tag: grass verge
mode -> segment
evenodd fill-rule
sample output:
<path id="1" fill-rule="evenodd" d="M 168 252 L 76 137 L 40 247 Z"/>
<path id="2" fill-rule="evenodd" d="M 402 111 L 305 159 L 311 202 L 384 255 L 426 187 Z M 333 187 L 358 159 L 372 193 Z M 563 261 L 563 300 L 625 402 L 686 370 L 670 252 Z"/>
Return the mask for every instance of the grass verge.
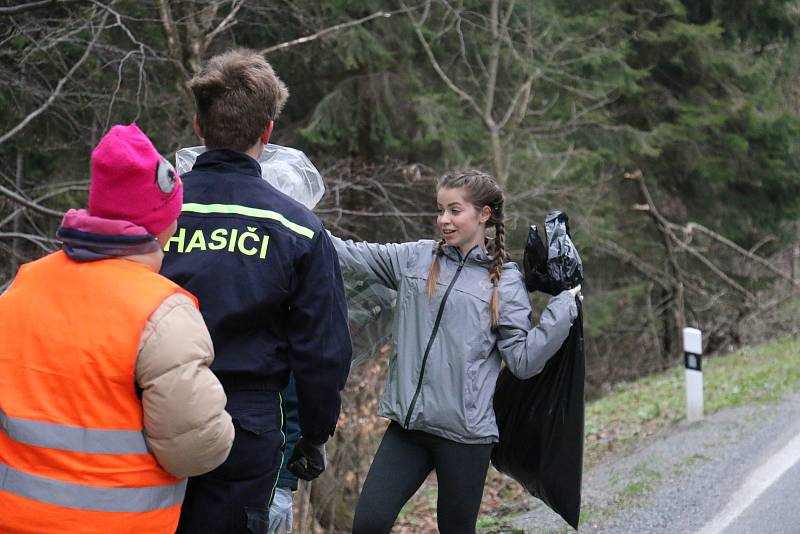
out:
<path id="1" fill-rule="evenodd" d="M 590 468 L 610 452 L 624 448 L 644 437 L 685 418 L 685 381 L 683 367 L 678 367 L 634 382 L 620 384 L 607 396 L 587 404 L 586 413 L 585 468 Z M 800 337 L 787 337 L 758 346 L 744 348 L 729 355 L 704 357 L 703 366 L 705 401 L 705 413 L 710 414 L 722 409 L 747 404 L 780 400 L 787 392 L 800 389 Z"/>

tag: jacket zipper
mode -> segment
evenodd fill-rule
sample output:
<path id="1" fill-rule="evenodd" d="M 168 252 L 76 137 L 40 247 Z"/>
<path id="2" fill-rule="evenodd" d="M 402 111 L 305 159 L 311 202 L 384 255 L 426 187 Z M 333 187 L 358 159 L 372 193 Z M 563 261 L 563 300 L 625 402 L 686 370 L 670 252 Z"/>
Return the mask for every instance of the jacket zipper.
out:
<path id="1" fill-rule="evenodd" d="M 404 422 L 404 428 L 408 429 L 413 411 L 421 390 L 426 364 L 433 342 L 438 330 L 443 313 L 445 304 L 452 288 L 460 274 L 469 255 L 477 246 L 477 245 L 467 253 L 463 259 L 460 259 L 458 267 L 442 298 L 430 337 L 425 350 L 422 362 L 417 386 Z M 460 258 L 460 251 L 458 253 Z"/>

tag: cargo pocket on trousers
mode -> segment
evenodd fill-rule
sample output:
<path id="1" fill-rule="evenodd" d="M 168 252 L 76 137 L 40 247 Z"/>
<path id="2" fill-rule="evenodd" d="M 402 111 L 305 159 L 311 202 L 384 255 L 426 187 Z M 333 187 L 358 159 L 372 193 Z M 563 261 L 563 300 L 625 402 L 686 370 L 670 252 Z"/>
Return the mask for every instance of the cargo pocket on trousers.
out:
<path id="1" fill-rule="evenodd" d="M 238 414 L 232 418 L 242 429 L 251 433 L 257 436 L 264 434 L 269 431 L 280 430 L 280 418 L 270 417 L 269 414 Z"/>
<path id="2" fill-rule="evenodd" d="M 249 534 L 267 534 L 268 524 L 268 508 L 252 507 L 245 507 L 244 509 L 246 517 L 246 528 L 245 532 Z"/>

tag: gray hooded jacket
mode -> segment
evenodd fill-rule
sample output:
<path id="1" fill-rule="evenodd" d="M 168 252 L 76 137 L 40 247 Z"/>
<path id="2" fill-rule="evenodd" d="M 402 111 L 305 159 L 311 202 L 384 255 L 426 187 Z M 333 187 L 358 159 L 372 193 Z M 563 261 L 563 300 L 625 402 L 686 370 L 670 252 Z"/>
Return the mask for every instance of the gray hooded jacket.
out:
<path id="1" fill-rule="evenodd" d="M 433 298 L 427 296 L 426 285 L 437 242 L 430 240 L 398 244 L 378 244 L 344 241 L 332 236 L 342 269 L 346 276 L 384 285 L 398 292 L 393 327 L 393 348 L 386 385 L 379 404 L 379 414 L 400 424 L 407 429 L 420 430 L 461 443 L 491 443 L 499 440 L 493 407 L 493 395 L 502 359 L 517 378 L 527 378 L 539 373 L 564 342 L 578 311 L 574 298 L 566 291 L 552 298 L 541 315 L 539 325 L 532 328 L 530 303 L 521 272 L 513 262 L 504 264 L 499 287 L 499 320 L 497 328 L 491 328 L 489 306 L 492 290 L 489 274 L 490 257 L 477 246 L 464 257 L 457 248 L 444 245 L 437 288 Z"/>

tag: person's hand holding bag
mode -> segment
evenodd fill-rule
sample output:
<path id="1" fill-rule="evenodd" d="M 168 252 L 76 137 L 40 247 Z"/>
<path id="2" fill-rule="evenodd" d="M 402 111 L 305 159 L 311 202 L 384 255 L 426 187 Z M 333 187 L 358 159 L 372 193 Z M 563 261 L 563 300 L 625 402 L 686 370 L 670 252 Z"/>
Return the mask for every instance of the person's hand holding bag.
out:
<path id="1" fill-rule="evenodd" d="M 579 284 L 574 287 L 573 288 L 568 290 L 571 294 L 574 297 L 578 299 L 582 302 L 583 302 L 583 296 L 581 292 L 581 285 Z"/>

